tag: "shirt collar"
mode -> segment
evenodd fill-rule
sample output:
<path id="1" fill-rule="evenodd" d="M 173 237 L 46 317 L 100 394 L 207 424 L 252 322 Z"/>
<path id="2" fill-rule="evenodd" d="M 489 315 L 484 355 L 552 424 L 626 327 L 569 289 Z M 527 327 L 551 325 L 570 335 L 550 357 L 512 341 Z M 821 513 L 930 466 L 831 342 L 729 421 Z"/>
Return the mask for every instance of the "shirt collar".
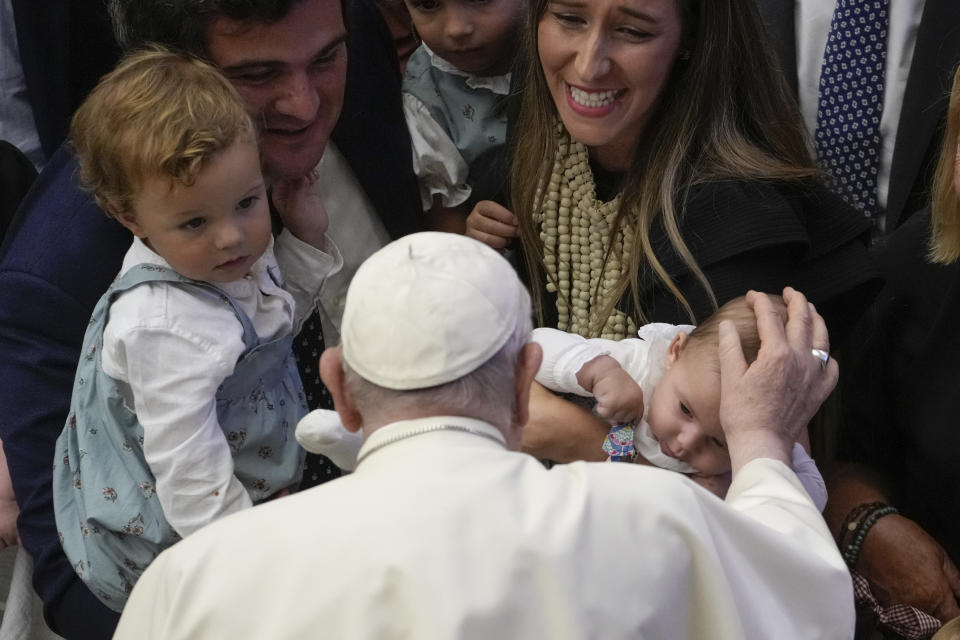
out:
<path id="1" fill-rule="evenodd" d="M 465 72 L 459 69 L 433 52 L 424 42 L 421 45 L 429 57 L 432 66 L 433 66 L 441 71 L 466 78 L 466 83 L 469 88 L 476 89 L 486 89 L 498 95 L 508 95 L 510 86 L 511 73 L 495 76 L 476 76 Z"/>
<path id="2" fill-rule="evenodd" d="M 166 260 L 154 251 L 139 237 L 135 236 L 132 244 L 124 258 L 120 274 L 121 275 L 138 264 L 154 264 L 175 271 Z M 250 273 L 254 275 L 254 280 L 259 282 L 269 263 L 269 256 L 273 253 L 274 239 L 271 234 L 267 248 L 263 255 L 251 266 Z M 216 285 L 221 288 L 234 283 L 221 283 Z"/>
<path id="3" fill-rule="evenodd" d="M 362 461 L 370 454 L 399 442 L 410 440 L 429 433 L 444 433 L 475 438 L 478 443 L 485 441 L 497 442 L 505 448 L 506 440 L 500 430 L 484 421 L 460 416 L 436 416 L 432 417 L 399 421 L 380 427 L 367 437 L 358 453 L 358 460 Z"/>

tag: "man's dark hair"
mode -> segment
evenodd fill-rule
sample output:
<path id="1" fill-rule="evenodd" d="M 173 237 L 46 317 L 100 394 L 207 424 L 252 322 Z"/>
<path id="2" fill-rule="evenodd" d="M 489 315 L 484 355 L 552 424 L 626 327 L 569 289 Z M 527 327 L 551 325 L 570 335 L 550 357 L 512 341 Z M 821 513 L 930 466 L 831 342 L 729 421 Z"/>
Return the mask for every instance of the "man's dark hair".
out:
<path id="1" fill-rule="evenodd" d="M 280 20 L 301 0 L 107 0 L 117 42 L 125 52 L 154 43 L 189 53 L 202 58 L 207 58 L 206 37 L 208 28 L 215 19 L 222 18 L 238 21 L 249 21 L 271 24 Z M 340 0 L 342 8 L 346 13 L 346 0 Z"/>

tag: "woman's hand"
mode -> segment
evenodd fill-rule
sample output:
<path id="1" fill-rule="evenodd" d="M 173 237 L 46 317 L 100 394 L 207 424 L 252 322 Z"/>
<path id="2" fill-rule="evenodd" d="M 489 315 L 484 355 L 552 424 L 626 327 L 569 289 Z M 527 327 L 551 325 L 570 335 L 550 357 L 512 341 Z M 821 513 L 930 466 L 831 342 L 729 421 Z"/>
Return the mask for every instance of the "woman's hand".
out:
<path id="1" fill-rule="evenodd" d="M 923 529 L 913 521 L 896 513 L 879 518 L 865 537 L 856 568 L 868 581 L 880 605 L 907 604 L 929 613 L 944 622 L 960 615 L 960 573 L 942 547 Z"/>
<path id="2" fill-rule="evenodd" d="M 535 381 L 532 386 L 529 406 L 530 417 L 522 432 L 522 450 L 538 458 L 562 462 L 569 462 L 577 460 L 601 461 L 607 458 L 602 449 L 603 441 L 609 431 L 609 425 L 591 413 L 555 395 Z"/>
<path id="3" fill-rule="evenodd" d="M 286 229 L 302 241 L 321 250 L 325 249 L 325 234 L 329 225 L 329 218 L 321 199 L 314 187 L 318 174 L 314 171 L 302 178 L 279 182 L 273 185 L 271 197 L 274 205 Z"/>
<path id="4" fill-rule="evenodd" d="M 466 219 L 466 231 L 465 235 L 481 242 L 497 250 L 505 249 L 513 239 L 519 236 L 518 221 L 515 215 L 507 209 L 496 202 L 486 200 L 479 201 Z"/>

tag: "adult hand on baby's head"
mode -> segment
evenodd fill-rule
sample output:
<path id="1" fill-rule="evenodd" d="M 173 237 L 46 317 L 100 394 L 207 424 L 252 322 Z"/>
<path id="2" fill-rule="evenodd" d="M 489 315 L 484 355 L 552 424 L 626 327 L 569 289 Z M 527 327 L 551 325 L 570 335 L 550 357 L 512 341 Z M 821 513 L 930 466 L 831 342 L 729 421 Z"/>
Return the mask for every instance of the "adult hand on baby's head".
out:
<path id="1" fill-rule="evenodd" d="M 285 227 L 300 240 L 319 249 L 325 249 L 325 234 L 329 225 L 329 218 L 321 199 L 314 186 L 318 176 L 315 170 L 301 178 L 277 182 L 272 188 L 271 195 L 272 201 Z"/>
<path id="2" fill-rule="evenodd" d="M 497 250 L 501 250 L 507 247 L 510 242 L 519 235 L 518 220 L 513 213 L 498 203 L 486 200 L 478 202 L 467 218 L 465 235 L 481 242 Z"/>
<path id="3" fill-rule="evenodd" d="M 755 312 L 761 345 L 756 361 L 747 367 L 736 329 L 730 321 L 721 322 L 719 336 L 719 354 L 721 374 L 721 394 L 720 421 L 726 437 L 734 473 L 753 458 L 766 457 L 778 459 L 790 466 L 792 445 L 838 381 L 839 370 L 836 361 L 831 358 L 824 369 L 812 352 L 814 348 L 829 351 L 829 338 L 824 320 L 800 292 L 788 287 L 782 293 L 789 314 L 786 326 L 766 295 L 751 291 L 747 296 L 747 302 Z"/>

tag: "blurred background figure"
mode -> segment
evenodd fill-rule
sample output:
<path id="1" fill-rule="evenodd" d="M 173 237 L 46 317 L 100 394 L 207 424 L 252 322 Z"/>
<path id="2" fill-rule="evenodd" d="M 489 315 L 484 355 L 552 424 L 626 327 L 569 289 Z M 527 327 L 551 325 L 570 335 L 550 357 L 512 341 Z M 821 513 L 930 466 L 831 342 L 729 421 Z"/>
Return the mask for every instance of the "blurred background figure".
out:
<path id="1" fill-rule="evenodd" d="M 828 483 L 829 499 L 825 515 L 855 577 L 861 626 L 880 626 L 909 638 L 924 638 L 941 623 L 960 616 L 960 575 L 956 569 L 960 554 L 960 429 L 956 429 L 960 406 L 957 382 L 960 378 L 960 221 L 960 71 L 954 79 L 945 134 L 932 191 L 932 210 L 915 215 L 890 236 L 877 254 L 887 282 L 875 305 L 868 311 L 846 354 L 841 392 L 845 423 L 841 435 L 838 457 L 842 464 Z"/>
<path id="2" fill-rule="evenodd" d="M 39 170 L 66 137 L 71 115 L 102 74 L 110 70 L 118 58 L 120 51 L 113 38 L 105 3 L 74 0 L 0 0 L 0 140 L 6 140 L 21 150 Z"/>
<path id="3" fill-rule="evenodd" d="M 405 71 L 407 62 L 411 55 L 420 43 L 420 39 L 414 28 L 404 0 L 377 0 L 377 4 L 391 33 L 396 50 L 401 74 Z"/>

